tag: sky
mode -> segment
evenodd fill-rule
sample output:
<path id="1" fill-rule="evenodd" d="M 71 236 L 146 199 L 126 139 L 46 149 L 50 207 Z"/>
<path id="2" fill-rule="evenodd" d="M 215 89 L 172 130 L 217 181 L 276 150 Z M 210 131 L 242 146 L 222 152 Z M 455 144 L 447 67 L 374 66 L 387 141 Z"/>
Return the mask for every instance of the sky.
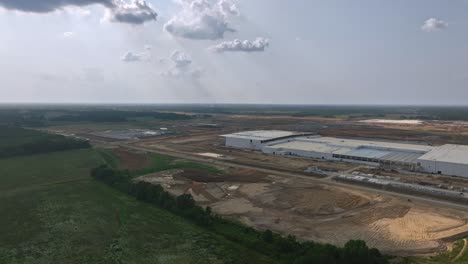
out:
<path id="1" fill-rule="evenodd" d="M 11 103 L 25 102 L 46 103 L 251 103 L 274 104 L 401 104 L 468 105 L 468 0 L 462 0 L 235 0 L 0 0 L 0 102 Z"/>

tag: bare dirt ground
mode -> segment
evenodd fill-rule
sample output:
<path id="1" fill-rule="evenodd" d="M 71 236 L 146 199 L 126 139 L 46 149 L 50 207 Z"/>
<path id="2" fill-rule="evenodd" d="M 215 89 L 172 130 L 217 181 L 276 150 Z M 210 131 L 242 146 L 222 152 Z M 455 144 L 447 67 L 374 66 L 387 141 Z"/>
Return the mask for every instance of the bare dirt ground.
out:
<path id="1" fill-rule="evenodd" d="M 173 170 L 144 176 L 138 179 L 160 184 L 173 194 L 191 193 L 199 204 L 212 207 L 213 211 L 219 214 L 236 219 L 256 228 L 273 230 L 285 234 L 292 234 L 301 239 L 308 239 L 321 242 L 342 245 L 350 239 L 361 239 L 385 252 L 402 255 L 431 253 L 444 250 L 448 244 L 441 239 L 468 231 L 468 213 L 444 208 L 436 208 L 396 198 L 376 194 L 320 184 L 303 179 L 297 179 L 259 173 L 256 177 L 245 177 L 245 175 L 256 176 L 256 171 L 244 172 L 229 171 L 222 177 L 207 174 L 206 177 L 202 177 L 203 172 Z"/>
<path id="2" fill-rule="evenodd" d="M 114 149 L 113 151 L 117 156 L 120 162 L 119 161 L 120 167 L 120 169 L 125 170 L 136 170 L 144 168 L 149 166 L 151 162 L 151 160 L 148 156 L 148 155 L 131 152 L 118 148 L 119 149 Z"/>

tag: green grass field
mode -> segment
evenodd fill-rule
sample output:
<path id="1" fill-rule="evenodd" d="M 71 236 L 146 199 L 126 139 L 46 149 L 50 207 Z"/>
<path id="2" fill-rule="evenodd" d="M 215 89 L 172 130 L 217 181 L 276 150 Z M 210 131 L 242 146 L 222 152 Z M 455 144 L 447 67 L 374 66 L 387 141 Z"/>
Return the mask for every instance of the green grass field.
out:
<path id="1" fill-rule="evenodd" d="M 220 170 L 212 166 L 204 164 L 191 161 L 178 159 L 173 157 L 164 155 L 156 154 L 150 154 L 152 161 L 150 166 L 134 172 L 132 174 L 136 176 L 139 176 L 150 173 L 158 172 L 171 169 L 192 169 L 196 170 L 205 171 L 209 173 L 221 173 Z"/>
<path id="2" fill-rule="evenodd" d="M 93 150 L 88 149 L 6 159 L 0 160 L 0 223 L 0 263 L 230 263 L 275 263 L 273 260 L 220 237 L 168 212 L 137 201 L 130 197 L 91 179 L 88 171 L 103 162 L 102 156 Z"/>
<path id="3" fill-rule="evenodd" d="M 179 159 L 170 156 L 151 153 L 147 154 L 151 161 L 149 166 L 139 169 L 130 172 L 132 176 L 139 176 L 151 173 L 158 172 L 171 169 L 189 169 L 203 171 L 216 174 L 222 172 L 221 170 L 215 167 L 208 165 L 187 160 Z M 96 150 L 101 157 L 104 163 L 105 163 L 110 167 L 114 169 L 118 169 L 120 161 L 119 157 L 116 155 L 112 149 L 98 149 Z M 143 155 L 141 154 L 134 154 L 137 155 Z"/>
<path id="4" fill-rule="evenodd" d="M 34 142 L 40 140 L 46 139 L 54 136 L 47 134 L 43 133 L 33 130 L 19 128 L 11 127 L 4 127 L 3 125 L 0 129 L 0 148 L 8 147 L 12 147 L 25 144 Z"/>

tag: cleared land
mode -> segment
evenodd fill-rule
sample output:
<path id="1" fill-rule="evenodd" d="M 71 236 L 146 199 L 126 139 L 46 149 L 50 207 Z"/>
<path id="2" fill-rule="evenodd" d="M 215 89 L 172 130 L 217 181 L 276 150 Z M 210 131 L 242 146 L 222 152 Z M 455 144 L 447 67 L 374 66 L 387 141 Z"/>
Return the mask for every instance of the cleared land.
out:
<path id="1" fill-rule="evenodd" d="M 411 142 L 423 142 L 434 145 L 448 143 L 467 144 L 468 127 L 466 123 L 443 121 L 425 121 L 419 125 L 408 125 L 401 122 L 387 123 L 363 123 L 353 119 L 256 115 L 221 115 L 213 115 L 211 122 L 220 126 L 211 128 L 202 128 L 193 126 L 198 120 L 166 122 L 160 125 L 172 128 L 177 134 L 155 139 L 118 143 L 153 150 L 161 153 L 176 154 L 184 158 L 191 158 L 211 164 L 216 164 L 223 173 L 210 173 L 184 170 L 179 167 L 166 167 L 175 170 L 160 174 L 149 171 L 145 180 L 166 184 L 167 189 L 176 194 L 191 193 L 200 204 L 210 205 L 218 212 L 262 229 L 268 228 L 286 234 L 293 234 L 301 238 L 340 244 L 349 239 L 362 239 L 386 252 L 402 255 L 439 252 L 450 248 L 454 236 L 467 232 L 467 211 L 451 209 L 447 206 L 434 205 L 431 201 L 419 202 L 370 190 L 362 190 L 344 185 L 337 186 L 313 179 L 288 177 L 289 173 L 313 177 L 322 177 L 303 171 L 311 166 L 316 166 L 319 170 L 335 172 L 353 170 L 357 166 L 352 164 L 327 162 L 298 158 L 268 156 L 257 152 L 227 148 L 223 146 L 223 141 L 218 135 L 245 130 L 272 129 L 281 129 L 314 132 L 327 136 L 373 138 Z M 359 171 L 399 178 L 404 182 L 412 182 L 458 188 L 468 186 L 468 181 L 458 178 L 417 174 L 409 174 L 393 171 L 371 171 L 359 167 Z M 62 127 L 72 133 L 73 127 Z"/>
<path id="2" fill-rule="evenodd" d="M 199 171 L 170 170 L 143 176 L 138 179 L 159 184 L 175 195 L 186 193 L 192 194 L 198 203 L 212 207 L 215 212 L 241 221 L 256 228 L 274 230 L 284 234 L 292 234 L 303 239 L 342 245 L 351 238 L 364 240 L 372 246 L 393 254 L 408 254 L 438 252 L 444 250 L 449 244 L 442 241 L 443 238 L 468 231 L 467 214 L 456 210 L 438 209 L 392 197 L 388 197 L 360 191 L 356 191 L 319 184 L 303 179 L 286 179 L 280 176 L 258 174 L 247 179 L 229 174 L 218 176 Z"/>
<path id="3" fill-rule="evenodd" d="M 102 157 L 92 150 L 78 150 L 0 160 L 0 212 L 5 212 L 0 219 L 0 263 L 270 263 L 274 261 L 213 234 L 167 212 L 142 203 L 90 179 L 89 170 L 103 162 Z"/>

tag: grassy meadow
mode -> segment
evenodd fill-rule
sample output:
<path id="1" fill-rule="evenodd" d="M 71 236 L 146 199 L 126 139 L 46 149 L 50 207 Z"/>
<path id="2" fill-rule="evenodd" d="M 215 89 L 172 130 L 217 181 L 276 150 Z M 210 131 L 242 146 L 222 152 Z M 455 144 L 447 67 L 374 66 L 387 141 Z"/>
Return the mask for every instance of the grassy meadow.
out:
<path id="1" fill-rule="evenodd" d="M 163 263 L 271 263 L 275 261 L 229 241 L 166 211 L 138 201 L 91 179 L 88 173 L 90 169 L 104 162 L 102 155 L 91 149 L 86 149 L 4 159 L 0 159 L 0 211 L 3 215 L 0 219 L 0 263 Z"/>

